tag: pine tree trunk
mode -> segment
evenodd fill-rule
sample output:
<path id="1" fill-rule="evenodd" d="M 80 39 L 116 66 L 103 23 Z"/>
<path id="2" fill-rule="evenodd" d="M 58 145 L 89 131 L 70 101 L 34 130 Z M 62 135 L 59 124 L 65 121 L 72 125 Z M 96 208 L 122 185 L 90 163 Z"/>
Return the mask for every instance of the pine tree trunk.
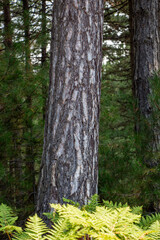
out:
<path id="1" fill-rule="evenodd" d="M 159 119 L 157 122 L 156 110 L 155 112 L 156 107 L 151 100 L 154 96 L 153 95 L 153 87 L 152 78 L 155 72 L 158 72 L 160 65 L 160 47 L 159 24 L 159 11 L 158 13 L 159 5 L 159 0 L 145 1 L 147 0 L 132 0 L 130 3 L 130 12 L 131 22 L 130 26 L 131 32 L 131 58 L 133 74 L 133 92 L 135 99 L 135 117 L 136 115 L 135 123 L 136 121 L 135 127 L 137 146 L 137 157 L 140 161 L 140 158 L 148 168 L 154 168 L 158 169 L 159 165 L 160 137 L 160 130 Z M 160 211 L 159 188 L 160 190 L 159 179 L 159 172 L 158 175 L 154 176 L 154 181 L 150 185 L 152 188 L 153 201 L 155 210 Z M 155 174 L 158 172 L 156 169 Z"/>
<path id="2" fill-rule="evenodd" d="M 97 193 L 98 175 L 98 162 L 97 158 L 98 150 L 99 126 L 100 83 L 101 61 L 102 56 L 101 52 L 102 38 L 103 8 L 103 0 L 92 1 L 90 0 L 81 1 L 73 0 L 54 0 L 51 52 L 50 85 L 49 89 L 48 108 L 46 116 L 43 155 L 38 192 L 37 207 L 37 211 L 41 214 L 49 211 L 49 203 L 62 203 L 64 197 L 83 204 L 94 194 Z"/>
<path id="3" fill-rule="evenodd" d="M 132 26 L 132 47 L 133 82 L 133 92 L 137 103 L 135 108 L 137 116 L 136 123 L 136 128 L 137 134 L 140 134 L 142 139 L 141 144 L 142 148 L 140 151 L 142 155 L 144 161 L 149 167 L 154 166 L 158 164 L 157 160 L 151 157 L 151 153 L 154 153 L 158 151 L 159 140 L 160 134 L 159 130 L 157 131 L 153 123 L 153 115 L 154 109 L 151 104 L 150 97 L 152 95 L 151 82 L 151 78 L 155 72 L 159 70 L 160 61 L 159 63 L 159 43 L 160 45 L 158 30 L 159 27 L 158 22 L 158 10 L 159 0 L 148 1 L 142 0 L 143 1 L 136 0 L 132 0 L 131 8 Z"/>
<path id="4" fill-rule="evenodd" d="M 42 57 L 41 55 L 41 60 L 42 72 L 44 69 L 44 72 L 46 67 L 47 53 L 47 34 L 46 36 L 47 31 L 47 27 L 46 10 L 46 0 L 42 0 L 42 46 L 41 51 Z M 43 120 L 45 120 L 46 105 L 47 91 L 47 87 L 43 80 L 42 83 L 42 89 L 43 105 Z"/>
<path id="5" fill-rule="evenodd" d="M 27 176 L 26 179 L 28 180 L 28 184 L 26 181 L 26 185 L 30 185 L 30 187 L 28 190 L 28 196 L 29 196 L 28 200 L 34 203 L 35 199 L 35 180 L 34 161 L 34 155 L 32 139 L 33 137 L 33 118 L 31 114 L 26 117 L 26 123 L 25 121 L 26 127 L 26 131 L 28 135 L 29 136 L 27 140 L 26 147 L 25 171 Z M 24 37 L 25 45 L 25 66 L 26 72 L 25 70 L 26 76 L 26 86 L 28 86 L 31 88 L 33 81 L 32 82 L 33 76 L 31 60 L 30 38 L 30 20 L 29 5 L 29 1 L 27 0 L 23 0 L 23 15 L 24 29 L 24 33 L 25 39 Z M 32 97 L 31 93 L 27 93 L 26 96 L 26 100 L 28 111 L 32 112 Z"/>
<path id="6" fill-rule="evenodd" d="M 4 20 L 4 44 L 6 49 L 10 49 L 12 46 L 12 33 L 11 22 L 10 9 L 10 5 L 9 0 L 3 0 L 3 4 Z"/>

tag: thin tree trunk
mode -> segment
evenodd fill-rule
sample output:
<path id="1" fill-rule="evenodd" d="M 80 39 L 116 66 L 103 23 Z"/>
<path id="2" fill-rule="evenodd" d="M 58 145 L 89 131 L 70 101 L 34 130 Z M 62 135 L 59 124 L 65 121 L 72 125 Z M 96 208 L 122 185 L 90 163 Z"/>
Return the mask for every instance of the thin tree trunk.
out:
<path id="1" fill-rule="evenodd" d="M 4 20 L 4 44 L 6 49 L 10 49 L 12 46 L 12 33 L 11 22 L 10 9 L 10 5 L 9 0 L 3 0 L 3 4 Z"/>
<path id="2" fill-rule="evenodd" d="M 23 0 L 23 17 L 24 25 L 25 41 L 25 57 L 26 63 L 25 61 L 26 69 L 27 74 L 29 74 L 30 70 L 31 70 L 31 66 L 30 51 L 30 33 L 29 28 L 30 24 L 29 11 L 29 7 L 28 0 Z"/>
<path id="3" fill-rule="evenodd" d="M 4 27 L 4 40 L 5 52 L 5 56 L 8 62 L 8 66 L 9 68 L 13 67 L 13 61 L 11 61 L 12 57 L 11 58 L 12 50 L 12 31 L 11 22 L 10 9 L 10 5 L 9 0 L 3 0 L 3 9 Z M 12 137 L 13 135 L 12 141 L 13 147 L 12 152 L 13 150 L 12 158 L 11 156 L 8 160 L 8 174 L 10 177 L 11 178 L 15 180 L 15 174 L 16 170 L 15 168 L 16 156 L 15 158 L 16 152 L 15 145 L 16 143 L 15 130 L 12 129 Z M 10 181 L 9 188 L 10 200 L 14 205 L 15 203 L 15 196 L 16 188 L 14 183 L 13 185 L 13 181 Z M 4 124 L 9 126 L 8 122 Z M 1 157 L 3 158 L 5 159 L 5 155 Z M 13 129 L 13 123 L 11 125 Z M 13 122 L 13 120 L 11 121 Z"/>
<path id="4" fill-rule="evenodd" d="M 83 1 L 71 0 L 58 0 L 54 1 L 51 52 L 50 85 L 49 89 L 48 108 L 45 126 L 44 144 L 40 178 L 38 190 L 37 211 L 41 214 L 50 210 L 49 203 L 62 203 L 64 197 L 83 204 L 94 194 L 97 193 L 98 177 L 98 162 L 97 158 L 98 152 L 99 124 L 100 85 L 101 59 L 102 32 L 103 14 L 103 0 L 94 1 L 88 0 Z"/>
<path id="5" fill-rule="evenodd" d="M 46 28 L 47 28 L 46 21 L 46 0 L 42 0 L 42 54 L 41 61 L 42 67 L 42 71 L 44 70 L 45 72 L 45 67 L 48 67 L 46 66 L 47 50 L 47 43 Z M 43 120 L 45 120 L 46 105 L 47 91 L 47 87 L 43 79 L 42 84 L 42 88 L 43 104 Z"/>
<path id="6" fill-rule="evenodd" d="M 26 150 L 26 172 L 28 180 L 29 183 L 31 187 L 30 186 L 29 192 L 30 200 L 31 200 L 33 204 L 35 200 L 35 180 L 34 161 L 34 156 L 32 139 L 33 133 L 33 129 L 32 131 L 33 125 L 32 120 L 32 116 L 27 116 L 26 121 L 26 131 L 27 131 L 29 136 L 31 136 L 27 139 Z M 23 0 L 23 19 L 24 23 L 25 43 L 25 57 L 26 77 L 26 86 L 32 84 L 32 79 L 33 75 L 31 63 L 31 58 L 30 53 L 31 55 L 30 44 L 30 23 L 29 8 L 29 4 L 28 0 Z M 26 101 L 29 112 L 32 108 L 32 97 L 30 93 L 26 95 Z"/>

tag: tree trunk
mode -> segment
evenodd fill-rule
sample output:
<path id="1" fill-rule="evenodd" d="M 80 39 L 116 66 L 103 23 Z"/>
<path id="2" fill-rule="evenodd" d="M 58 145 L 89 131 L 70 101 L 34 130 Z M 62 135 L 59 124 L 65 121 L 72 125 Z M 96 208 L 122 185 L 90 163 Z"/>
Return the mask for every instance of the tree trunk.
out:
<path id="1" fill-rule="evenodd" d="M 31 114 L 26 116 L 26 123 L 25 121 L 26 127 L 26 131 L 29 137 L 28 137 L 26 145 L 26 157 L 25 161 L 26 167 L 25 169 L 27 177 L 26 186 L 29 185 L 28 193 L 29 197 L 28 200 L 32 203 L 36 202 L 35 201 L 35 181 L 34 160 L 34 155 L 32 137 L 33 139 L 33 114 L 32 116 Z M 24 29 L 24 33 L 25 39 L 24 37 L 25 45 L 25 55 L 26 83 L 26 88 L 28 85 L 31 89 L 31 87 L 33 83 L 33 73 L 31 63 L 31 59 L 30 38 L 30 20 L 29 5 L 29 1 L 27 0 L 23 0 L 23 15 Z M 31 93 L 27 92 L 26 97 L 26 101 L 28 109 L 28 111 L 32 112 L 32 98 Z"/>
<path id="2" fill-rule="evenodd" d="M 6 49 L 10 49 L 12 46 L 12 33 L 11 22 L 10 9 L 10 5 L 9 0 L 3 0 L 3 4 L 4 20 L 4 44 Z"/>
<path id="3" fill-rule="evenodd" d="M 131 3 L 130 9 L 132 21 L 132 31 L 131 29 L 132 41 L 131 39 L 132 44 L 131 49 L 132 49 L 133 81 L 133 92 L 135 97 L 136 103 L 135 109 L 137 118 L 136 121 L 136 130 L 137 134 L 141 135 L 141 148 L 139 151 L 145 163 L 150 167 L 154 166 L 158 164 L 157 160 L 150 155 L 158 151 L 158 149 L 160 132 L 156 130 L 157 128 L 153 122 L 153 118 L 154 108 L 151 104 L 150 98 L 152 95 L 151 82 L 151 78 L 159 69 L 159 43 L 160 45 L 158 30 L 158 0 L 149 1 L 141 0 L 143 1 L 136 0 L 132 0 L 132 5 Z"/>
<path id="4" fill-rule="evenodd" d="M 94 1 L 88 0 L 83 1 L 71 0 L 55 0 L 53 10 L 53 24 L 52 31 L 51 54 L 50 82 L 48 104 L 48 108 L 46 116 L 44 142 L 43 154 L 38 192 L 37 207 L 37 211 L 41 214 L 50 210 L 49 203 L 63 203 L 63 197 L 85 204 L 90 197 L 97 192 L 98 176 L 98 162 L 97 158 L 98 152 L 99 126 L 100 83 L 101 62 L 102 58 L 101 50 L 102 40 L 103 8 L 103 0 Z"/>
<path id="5" fill-rule="evenodd" d="M 47 36 L 46 32 L 47 28 L 46 9 L 46 0 L 42 0 L 42 40 L 41 55 L 42 53 L 41 59 L 42 71 L 45 71 L 45 68 L 47 68 L 46 62 L 47 58 Z M 43 120 L 45 120 L 46 105 L 47 91 L 47 87 L 43 79 L 42 84 L 42 89 L 43 105 Z"/>
<path id="6" fill-rule="evenodd" d="M 137 158 L 143 161 L 145 165 L 149 168 L 156 168 L 155 174 L 157 174 L 159 165 L 159 156 L 160 132 L 160 128 L 159 124 L 158 115 L 156 117 L 156 107 L 153 103 L 151 99 L 154 98 L 153 80 L 152 79 L 155 73 L 158 72 L 160 65 L 160 45 L 158 15 L 159 4 L 159 0 L 146 1 L 144 0 L 133 0 L 130 2 L 131 32 L 131 58 L 133 74 L 133 92 L 135 99 L 135 117 L 136 115 L 135 123 L 136 121 L 135 127 L 137 147 Z M 152 191 L 154 207 L 155 210 L 160 211 L 159 188 L 160 190 L 159 179 L 159 172 L 155 177 L 152 172 L 153 182 L 154 183 L 150 183 L 150 187 L 152 187 Z"/>

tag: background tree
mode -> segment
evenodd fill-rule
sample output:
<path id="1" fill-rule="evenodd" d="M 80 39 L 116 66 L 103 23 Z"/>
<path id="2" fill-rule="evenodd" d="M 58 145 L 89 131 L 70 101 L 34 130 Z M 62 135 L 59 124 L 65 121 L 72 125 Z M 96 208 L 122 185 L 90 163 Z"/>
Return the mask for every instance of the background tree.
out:
<path id="1" fill-rule="evenodd" d="M 158 210 L 160 196 L 159 187 L 160 186 L 159 177 L 156 176 L 159 171 L 159 158 L 160 131 L 159 120 L 157 120 L 157 116 L 155 114 L 157 106 L 156 106 L 155 102 L 151 103 L 151 98 L 155 99 L 157 97 L 153 94 L 155 93 L 154 86 L 157 87 L 158 86 L 155 81 L 160 81 L 158 78 L 154 78 L 154 74 L 158 72 L 160 64 L 160 50 L 159 46 L 160 42 L 159 33 L 159 1 L 155 0 L 151 2 L 132 0 L 130 4 L 131 24 L 132 61 L 133 77 L 133 92 L 135 99 L 136 132 L 137 148 L 137 158 L 141 159 L 145 163 L 147 167 L 152 169 L 152 179 L 154 179 L 152 186 L 153 188 L 153 192 L 152 199 L 157 199 L 158 203 L 156 203 Z"/>
<path id="2" fill-rule="evenodd" d="M 141 134 L 135 134 L 135 113 L 136 111 L 135 102 L 132 91 L 132 69 L 131 58 L 132 52 L 130 46 L 130 42 L 132 39 L 130 32 L 130 20 L 129 5 L 130 1 L 113 1 L 106 1 L 104 23 L 104 37 L 103 50 L 105 62 L 103 66 L 103 74 L 102 83 L 100 126 L 99 162 L 99 193 L 102 198 L 125 203 L 127 202 L 131 205 L 144 205 L 144 211 L 154 211 L 153 206 L 153 186 L 151 182 L 157 182 L 157 174 L 154 174 L 152 170 L 148 168 L 138 153 L 137 149 L 142 147 Z M 145 141 L 148 141 L 148 136 L 145 135 Z M 157 93 L 160 88 L 156 85 Z M 158 120 L 158 115 L 155 116 Z M 153 122 L 156 123 L 155 118 Z"/>
<path id="3" fill-rule="evenodd" d="M 97 158 L 98 152 L 99 124 L 100 83 L 101 61 L 102 28 L 103 24 L 103 0 L 93 2 L 89 0 L 83 1 L 69 1 L 54 0 L 51 52 L 51 62 L 49 95 L 48 106 L 45 129 L 43 155 L 38 193 L 37 210 L 40 214 L 50 211 L 49 203 L 57 202 L 62 203 L 62 197 L 71 199 L 82 204 L 86 202 L 93 194 L 97 193 L 98 187 L 98 162 Z"/>

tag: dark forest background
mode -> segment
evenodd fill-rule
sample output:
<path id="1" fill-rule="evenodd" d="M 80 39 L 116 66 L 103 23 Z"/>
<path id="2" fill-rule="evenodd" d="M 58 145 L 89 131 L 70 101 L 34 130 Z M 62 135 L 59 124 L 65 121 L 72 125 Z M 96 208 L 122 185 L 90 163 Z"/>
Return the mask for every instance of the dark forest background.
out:
<path id="1" fill-rule="evenodd" d="M 49 80 L 49 68 L 52 8 L 52 1 L 42 0 L 17 0 L 13 1 L 5 0 L 0 0 L 0 90 L 1 88 L 0 100 L 0 201 L 14 208 L 19 213 L 21 221 L 34 212 L 43 142 L 43 134 L 46 102 Z M 107 0 L 105 5 L 104 22 L 103 64 L 102 73 L 101 104 L 100 127 L 99 160 L 99 194 L 100 198 L 133 205 L 143 205 L 144 209 L 144 213 L 155 211 L 154 199 L 160 197 L 159 189 L 154 187 L 159 182 L 158 167 L 148 167 L 143 162 L 141 155 L 136 153 L 139 146 L 143 149 L 143 145 L 148 138 L 145 133 L 140 137 L 135 134 L 135 120 L 136 110 L 132 90 L 132 76 L 130 42 L 130 22 L 128 1 L 111 1 Z"/>

